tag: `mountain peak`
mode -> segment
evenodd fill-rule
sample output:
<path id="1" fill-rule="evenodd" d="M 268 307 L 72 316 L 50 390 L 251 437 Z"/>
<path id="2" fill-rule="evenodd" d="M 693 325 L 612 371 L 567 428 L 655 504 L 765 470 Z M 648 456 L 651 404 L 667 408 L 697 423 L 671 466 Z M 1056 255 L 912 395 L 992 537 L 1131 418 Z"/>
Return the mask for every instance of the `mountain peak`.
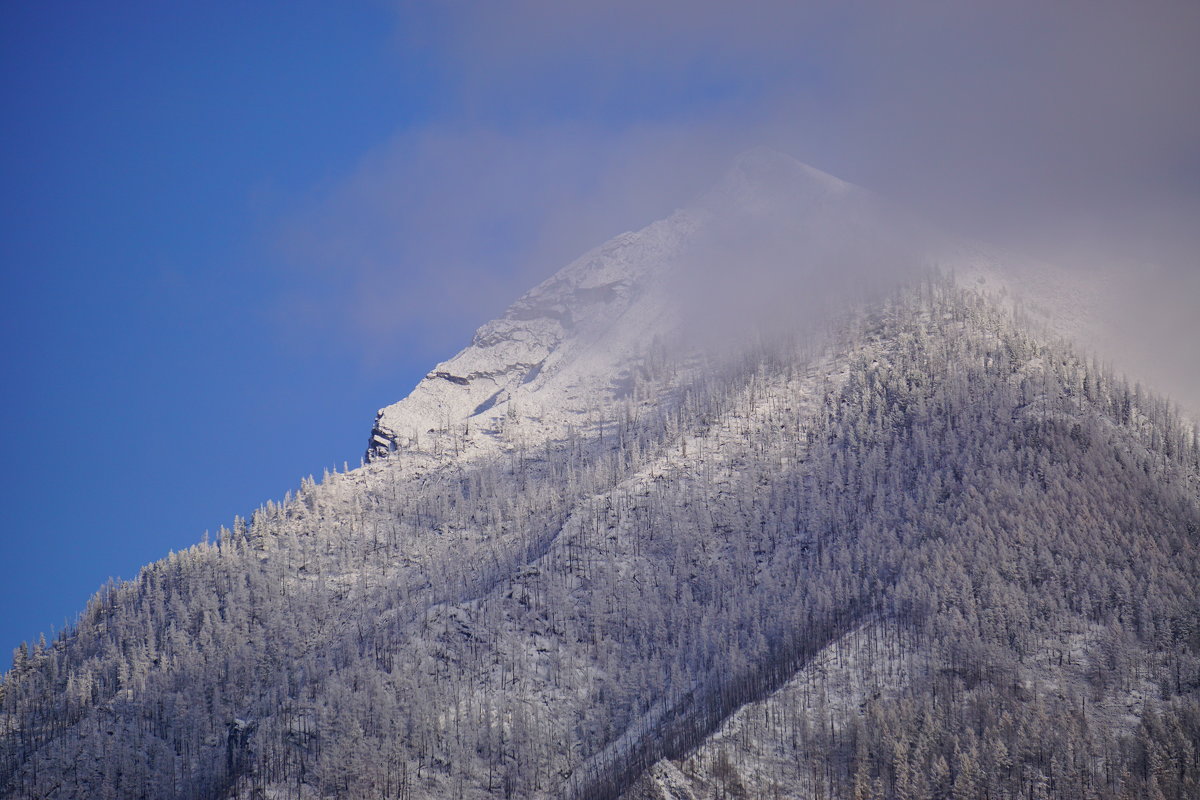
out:
<path id="1" fill-rule="evenodd" d="M 752 193 L 777 201 L 783 198 L 796 198 L 837 197 L 864 191 L 859 187 L 778 151 L 761 147 L 743 151 L 736 157 L 718 187 L 739 194 Z"/>
<path id="2" fill-rule="evenodd" d="M 858 202 L 872 195 L 866 190 L 784 154 L 766 147 L 755 147 L 738 155 L 714 187 L 701 200 L 699 205 L 719 215 L 747 213 L 755 215 L 766 213 L 773 217 L 804 218 L 821 209 L 849 202 Z"/>
<path id="3" fill-rule="evenodd" d="M 769 276 L 777 255 L 766 252 L 774 245 L 787 252 L 825 253 L 842 249 L 841 239 L 859 240 L 858 223 L 868 192 L 770 148 L 756 147 L 737 156 L 718 183 L 693 205 L 637 232 L 624 233 L 577 259 L 517 300 L 501 318 L 482 325 L 467 348 L 434 368 L 407 397 L 379 411 L 366 455 L 371 460 L 397 451 L 429 453 L 503 449 L 514 420 L 521 421 L 524 440 L 561 435 L 577 416 L 591 413 L 598 404 L 622 401 L 627 381 L 654 342 L 702 335 L 694 324 L 681 334 L 682 316 L 703 318 L 708 329 L 716 317 L 752 313 L 762 284 Z M 709 263 L 727 256 L 741 258 L 740 288 L 718 278 L 725 266 Z M 731 242 L 744 246 L 751 239 L 758 248 L 729 253 Z M 681 291 L 693 302 L 685 312 Z"/>
<path id="4" fill-rule="evenodd" d="M 758 146 L 742 152 L 734 158 L 730 173 L 736 173 L 744 180 L 756 183 L 774 183 L 787 182 L 793 184 L 806 184 L 812 187 L 835 193 L 843 193 L 859 188 L 852 184 L 776 150 L 763 146 Z"/>

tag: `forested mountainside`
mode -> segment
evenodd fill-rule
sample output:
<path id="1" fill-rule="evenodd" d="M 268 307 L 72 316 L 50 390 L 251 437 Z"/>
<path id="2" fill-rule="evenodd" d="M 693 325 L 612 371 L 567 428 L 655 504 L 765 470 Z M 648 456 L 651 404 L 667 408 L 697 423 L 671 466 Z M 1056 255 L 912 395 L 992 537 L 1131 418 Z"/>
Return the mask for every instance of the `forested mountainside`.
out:
<path id="1" fill-rule="evenodd" d="M 1027 331 L 1012 315 L 947 277 L 933 276 L 840 320 L 827 337 L 763 339 L 741 356 L 704 364 L 660 352 L 638 361 L 614 416 L 585 414 L 560 437 L 524 442 L 518 414 L 492 436 L 498 447 L 468 459 L 404 452 L 314 483 L 204 543 L 145 567 L 135 580 L 104 587 L 74 626 L 51 642 L 20 649 L 0 688 L 0 795 L 13 798 L 873 797 L 1186 798 L 1200 795 L 1200 441 L 1166 401 Z"/>

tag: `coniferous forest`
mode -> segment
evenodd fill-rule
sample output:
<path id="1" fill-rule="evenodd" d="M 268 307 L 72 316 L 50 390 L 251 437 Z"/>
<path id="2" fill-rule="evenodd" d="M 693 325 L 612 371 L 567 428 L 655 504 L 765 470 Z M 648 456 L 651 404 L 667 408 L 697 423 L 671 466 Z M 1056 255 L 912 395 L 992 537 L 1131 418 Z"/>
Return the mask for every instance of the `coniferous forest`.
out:
<path id="1" fill-rule="evenodd" d="M 526 440 L 519 413 L 506 420 L 502 455 L 454 459 L 455 428 L 440 432 L 445 453 L 403 453 L 313 481 L 198 545 L 145 567 L 135 579 L 102 587 L 75 624 L 54 639 L 20 647 L 0 686 L 0 796 L 14 798 L 289 798 L 778 798 L 1200 798 L 1200 435 L 1167 400 L 1125 380 L 948 276 L 932 275 L 841 318 L 819 333 L 766 336 L 721 359 L 659 348 L 630 371 L 623 396 L 598 406 L 559 440 Z"/>

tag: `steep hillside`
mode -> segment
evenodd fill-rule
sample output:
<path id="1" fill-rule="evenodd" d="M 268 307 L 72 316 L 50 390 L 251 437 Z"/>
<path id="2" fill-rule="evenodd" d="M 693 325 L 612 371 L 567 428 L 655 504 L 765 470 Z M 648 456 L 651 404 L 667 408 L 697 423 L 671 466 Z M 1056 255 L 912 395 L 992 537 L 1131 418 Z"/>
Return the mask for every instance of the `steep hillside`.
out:
<path id="1" fill-rule="evenodd" d="M 471 465 L 414 456 L 403 470 L 389 461 L 315 484 L 210 542 L 146 568 L 137 580 L 102 591 L 75 629 L 19 658 L 5 682 L 4 786 L 11 797 L 248 797 L 257 787 L 283 797 L 614 796 L 659 758 L 683 756 L 696 744 L 694 786 L 743 781 L 741 752 L 704 737 L 743 703 L 740 743 L 763 748 L 783 736 L 793 758 L 763 785 L 840 795 L 851 789 L 894 793 L 899 774 L 933 776 L 911 796 L 931 796 L 975 769 L 1016 792 L 1029 785 L 1069 797 L 1058 769 L 1096 796 L 1135 795 L 1152 780 L 1176 797 L 1195 775 L 1197 444 L 1166 406 L 1053 347 L 1035 344 L 973 295 L 935 280 L 848 323 L 827 356 L 810 359 L 797 341 L 779 343 L 669 393 L 671 365 L 652 370 L 618 423 Z M 829 652 L 875 663 L 828 684 L 810 676 Z M 1005 744 L 1004 770 L 992 770 L 997 740 Z M 796 704 L 797 685 L 814 687 Z"/>
<path id="2" fill-rule="evenodd" d="M 829 411 L 844 421 L 829 434 L 823 496 L 839 499 L 842 536 L 857 539 L 845 568 L 852 584 L 872 584 L 871 611 L 777 688 L 741 708 L 693 749 L 677 751 L 645 773 L 625 798 L 794 797 L 1193 797 L 1200 793 L 1200 609 L 1196 430 L 1179 424 L 1168 404 L 1083 363 L 1063 347 L 1034 343 L 965 294 L 957 308 L 935 308 L 928 321 L 869 344 Z"/>
<path id="3" fill-rule="evenodd" d="M 869 797 L 1192 797 L 1200 787 L 1200 441 L 1166 401 L 1125 382 L 1048 335 L 1054 320 L 1012 310 L 1008 276 L 982 268 L 915 278 L 833 314 L 785 295 L 776 307 L 812 310 L 795 321 L 782 316 L 710 325 L 723 343 L 703 342 L 694 313 L 709 297 L 672 298 L 701 252 L 727 254 L 731 213 L 745 224 L 804 216 L 771 244 L 813 240 L 825 251 L 877 219 L 874 201 L 833 178 L 753 153 L 699 206 L 600 248 L 529 294 L 376 421 L 369 464 L 313 482 L 204 543 L 145 567 L 135 580 L 105 587 L 57 640 L 21 649 L 0 687 L 0 795 L 16 798 Z"/>

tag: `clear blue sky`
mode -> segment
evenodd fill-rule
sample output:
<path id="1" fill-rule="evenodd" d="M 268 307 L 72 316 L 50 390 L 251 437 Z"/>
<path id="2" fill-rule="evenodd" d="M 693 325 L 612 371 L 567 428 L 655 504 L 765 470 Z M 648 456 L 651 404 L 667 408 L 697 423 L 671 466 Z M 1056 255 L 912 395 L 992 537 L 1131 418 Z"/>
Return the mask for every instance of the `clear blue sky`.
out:
<path id="1" fill-rule="evenodd" d="M 1194 99 L 1200 67 L 1200 5 L 1174 2 L 1051 4 L 1039 0 L 828 3 L 787 0 L 606 0 L 602 2 L 181 2 L 7 2 L 0 10 L 0 457 L 0 661 L 20 642 L 74 618 L 99 585 L 192 542 L 330 466 L 358 462 L 376 409 L 402 397 L 422 375 L 537 279 L 609 236 L 660 217 L 710 182 L 735 151 L 764 143 L 973 231 L 1034 243 L 1066 230 L 1071 248 L 1109 254 L 1121 249 L 1168 264 L 1171 290 L 1145 305 L 1162 333 L 1152 351 L 1199 394 L 1195 220 L 1200 216 L 1200 106 Z"/>
<path id="2" fill-rule="evenodd" d="M 369 147 L 429 115 L 438 88 L 418 49 L 396 47 L 394 10 L 373 3 L 79 3 L 6 3 L 0 25 L 0 299 L 3 327 L 0 450 L 4 458 L 0 542 L 0 659 L 21 641 L 73 617 L 108 575 L 131 577 L 138 568 L 296 486 L 300 477 L 360 456 L 376 408 L 401 396 L 428 366 L 421 348 L 386 371 L 368 370 L 347 348 L 296 345 L 278 319 L 278 299 L 290 278 L 274 243 L 276 226 L 299 202 L 348 171 Z"/>

